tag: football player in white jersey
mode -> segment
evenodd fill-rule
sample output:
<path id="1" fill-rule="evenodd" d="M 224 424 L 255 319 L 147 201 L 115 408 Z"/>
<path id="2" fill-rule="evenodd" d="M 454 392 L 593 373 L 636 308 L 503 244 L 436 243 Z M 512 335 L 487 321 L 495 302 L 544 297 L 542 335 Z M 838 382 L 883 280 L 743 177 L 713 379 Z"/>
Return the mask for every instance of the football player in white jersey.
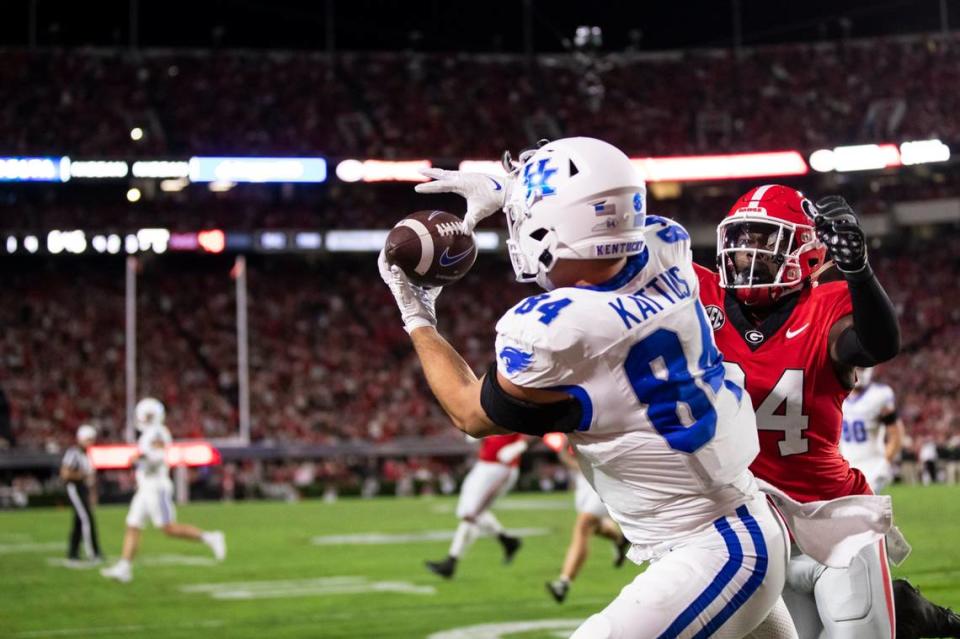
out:
<path id="1" fill-rule="evenodd" d="M 887 385 L 872 381 L 873 368 L 858 368 L 855 386 L 843 403 L 842 438 L 840 444 L 841 453 L 853 466 L 862 472 L 874 492 L 878 493 L 893 480 L 892 465 L 902 446 L 904 435 L 904 426 L 897 412 L 894 391 Z"/>
<path id="2" fill-rule="evenodd" d="M 226 555 L 225 535 L 219 531 L 203 531 L 194 526 L 176 522 L 176 513 L 173 501 L 173 485 L 166 460 L 166 449 L 172 442 L 171 434 L 165 425 L 165 409 L 161 402 L 153 398 L 144 398 L 136 405 L 136 425 L 139 432 L 136 476 L 137 486 L 126 520 L 126 530 L 120 559 L 115 565 L 100 571 L 103 576 L 124 583 L 132 580 L 132 563 L 138 551 L 142 529 L 150 522 L 170 537 L 201 541 L 211 549 L 216 559 L 222 561 Z"/>
<path id="3" fill-rule="evenodd" d="M 703 308 L 699 302 L 688 233 L 674 222 L 645 218 L 645 183 L 621 150 L 594 138 L 566 138 L 522 154 L 506 187 L 507 199 L 496 201 L 501 185 L 486 178 L 434 171 L 432 191 L 450 190 L 468 196 L 467 226 L 504 206 L 510 233 L 508 245 L 517 280 L 537 283 L 548 292 L 521 300 L 497 323 L 496 364 L 480 379 L 436 329 L 435 301 L 440 290 L 416 287 L 380 253 L 381 275 L 393 293 L 431 389 L 458 429 L 476 437 L 515 431 L 540 436 L 549 431 L 567 432 L 583 473 L 632 544 L 628 557 L 649 565 L 610 605 L 584 622 L 573 639 L 648 639 L 656 637 L 744 637 L 770 617 L 779 631 L 764 636 L 797 636 L 780 597 L 788 558 L 786 530 L 761 493 L 747 467 L 759 450 L 752 404 L 739 386 L 727 379 Z"/>

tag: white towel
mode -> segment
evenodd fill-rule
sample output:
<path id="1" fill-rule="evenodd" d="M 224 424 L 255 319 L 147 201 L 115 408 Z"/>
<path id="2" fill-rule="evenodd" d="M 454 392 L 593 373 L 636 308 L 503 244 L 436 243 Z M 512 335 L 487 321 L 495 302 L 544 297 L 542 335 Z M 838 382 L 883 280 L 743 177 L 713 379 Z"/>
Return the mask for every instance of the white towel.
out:
<path id="1" fill-rule="evenodd" d="M 781 514 L 797 545 L 803 552 L 825 566 L 836 568 L 847 568 L 858 553 L 865 547 L 882 539 L 893 527 L 892 499 L 887 495 L 859 495 L 842 497 L 831 500 L 800 503 L 765 481 L 758 479 L 760 489 L 769 496 Z"/>

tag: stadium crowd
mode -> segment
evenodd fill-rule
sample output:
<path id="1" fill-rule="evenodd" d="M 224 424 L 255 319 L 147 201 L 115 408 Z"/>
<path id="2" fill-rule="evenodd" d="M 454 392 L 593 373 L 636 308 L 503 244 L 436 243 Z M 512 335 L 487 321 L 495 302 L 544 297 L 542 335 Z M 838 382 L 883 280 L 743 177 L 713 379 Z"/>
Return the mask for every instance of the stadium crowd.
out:
<path id="1" fill-rule="evenodd" d="M 380 285 L 372 255 L 316 260 L 276 257 L 252 259 L 249 268 L 251 389 L 253 440 L 262 443 L 326 444 L 355 441 L 382 442 L 406 436 L 449 435 L 454 433 L 424 383 L 385 286 Z M 22 260 L 6 273 L 0 317 L 4 325 L 0 385 L 9 397 L 17 442 L 24 447 L 57 450 L 70 441 L 76 424 L 92 419 L 108 439 L 121 437 L 124 399 L 123 260 Z M 237 387 L 233 283 L 227 258 L 164 256 L 143 261 L 139 283 L 138 353 L 140 394 L 157 396 L 168 405 L 170 426 L 178 437 L 223 437 L 235 432 Z M 897 390 L 904 418 L 914 438 L 934 437 L 941 443 L 960 431 L 960 311 L 953 302 L 960 294 L 957 280 L 960 233 L 953 232 L 876 249 L 873 261 L 899 311 L 905 337 L 903 351 L 894 363 L 881 368 L 878 375 Z M 497 257 L 484 256 L 464 282 L 445 291 L 440 302 L 441 327 L 478 371 L 490 363 L 494 320 L 529 289 L 513 282 L 511 268 Z M 710 263 L 709 252 L 700 261 Z"/>
<path id="2" fill-rule="evenodd" d="M 419 376 L 395 311 L 368 255 L 367 260 L 325 260 L 313 265 L 297 259 L 270 258 L 250 269 L 251 391 L 255 441 L 323 444 L 356 440 L 382 441 L 405 435 L 428 435 L 449 430 Z M 7 273 L 1 322 L 5 325 L 0 383 L 10 400 L 18 445 L 56 450 L 70 441 L 75 425 L 88 419 L 98 424 L 107 440 L 122 436 L 124 390 L 123 261 L 52 261 L 40 264 L 23 261 Z M 144 262 L 139 282 L 138 351 L 140 394 L 157 396 L 168 405 L 170 425 L 178 437 L 222 437 L 236 432 L 236 338 L 230 262 L 202 257 L 193 259 Z M 503 295 L 512 278 L 504 263 L 478 267 L 472 285 L 451 289 L 445 296 L 455 337 L 478 367 L 486 361 L 493 321 L 516 295 Z"/>
<path id="3" fill-rule="evenodd" d="M 960 79 L 960 42 L 956 35 L 750 48 L 739 57 L 726 50 L 582 57 L 541 56 L 529 72 L 522 57 L 347 53 L 336 57 L 294 52 L 126 52 L 91 50 L 0 50 L 0 135 L 7 155 L 69 154 L 75 158 L 301 154 L 394 158 L 488 159 L 542 137 L 582 134 L 604 138 L 639 156 L 831 146 L 844 143 L 936 137 L 951 141 L 960 138 L 960 104 L 954 88 Z M 372 255 L 316 259 L 252 256 L 249 267 L 252 436 L 256 445 L 396 441 L 404 437 L 456 436 L 425 385 L 388 293 L 378 280 Z M 0 387 L 8 398 L 18 447 L 62 451 L 79 422 L 92 421 L 106 440 L 120 440 L 124 421 L 123 260 L 94 258 L 7 258 L 0 308 Z M 385 228 L 400 210 L 463 207 L 455 197 L 416 197 L 408 185 L 239 186 L 227 193 L 213 193 L 201 185 L 132 204 L 111 201 L 114 191 L 75 191 L 72 183 L 56 190 L 4 189 L 0 194 L 5 231 L 75 228 L 114 232 L 161 225 L 173 230 L 291 228 Z M 142 258 L 138 303 L 138 393 L 164 400 L 175 436 L 216 438 L 235 434 L 237 419 L 236 340 L 231 262 L 225 257 L 167 256 Z M 915 457 L 931 446 L 960 450 L 960 312 L 957 308 L 960 233 L 955 229 L 932 237 L 900 238 L 874 252 L 873 262 L 899 311 L 904 333 L 904 351 L 877 375 L 896 389 Z M 478 371 L 490 363 L 494 321 L 515 300 L 532 291 L 514 283 L 509 266 L 500 259 L 484 256 L 464 283 L 446 290 L 440 301 L 441 327 Z M 256 480 L 248 466 L 231 469 L 237 485 L 275 485 L 281 497 L 310 477 L 330 482 L 391 480 L 402 494 L 420 480 L 449 477 L 449 468 L 430 459 L 406 459 L 364 473 L 338 462 L 277 464 Z M 863 214 L 887 212 L 891 202 L 956 196 L 960 176 L 924 168 L 850 182 L 843 189 Z M 689 223 L 715 222 L 744 187 L 733 182 L 683 189 L 677 197 L 661 197 L 651 188 L 651 210 Z M 142 140 L 130 139 L 133 126 L 146 131 Z"/>
<path id="4" fill-rule="evenodd" d="M 529 68 L 522 57 L 417 54 L 340 54 L 333 58 L 313 53 L 221 51 L 203 52 L 27 49 L 0 49 L 0 137 L 8 154 L 67 154 L 78 157 L 184 154 L 314 154 L 389 158 L 414 157 L 493 158 L 519 142 L 580 133 L 606 139 L 631 153 L 657 155 L 793 148 L 810 149 L 847 143 L 938 137 L 955 140 L 960 132 L 960 104 L 953 88 L 960 79 L 960 43 L 956 37 L 920 36 L 907 38 L 795 44 L 742 50 L 741 55 L 718 49 L 652 54 L 614 53 L 592 56 L 540 56 Z M 146 133 L 138 142 L 129 137 L 134 126 Z"/>

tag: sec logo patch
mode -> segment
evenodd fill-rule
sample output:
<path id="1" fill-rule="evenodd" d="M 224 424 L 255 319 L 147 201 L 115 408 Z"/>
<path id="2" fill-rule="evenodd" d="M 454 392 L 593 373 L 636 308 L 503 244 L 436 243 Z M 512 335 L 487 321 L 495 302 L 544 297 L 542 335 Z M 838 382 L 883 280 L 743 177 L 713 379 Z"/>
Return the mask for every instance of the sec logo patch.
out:
<path id="1" fill-rule="evenodd" d="M 712 329 L 715 331 L 719 330 L 725 323 L 725 316 L 723 311 L 719 306 L 713 305 L 709 305 L 705 307 L 706 314 L 710 322 Z"/>

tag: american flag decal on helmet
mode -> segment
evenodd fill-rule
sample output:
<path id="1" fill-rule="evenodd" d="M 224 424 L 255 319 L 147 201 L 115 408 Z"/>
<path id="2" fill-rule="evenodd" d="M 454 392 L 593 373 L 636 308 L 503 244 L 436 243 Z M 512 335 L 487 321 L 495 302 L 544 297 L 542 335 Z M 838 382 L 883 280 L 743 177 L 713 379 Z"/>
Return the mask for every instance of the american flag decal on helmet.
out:
<path id="1" fill-rule="evenodd" d="M 615 204 L 606 200 L 603 200 L 591 203 L 594 209 L 595 216 L 607 216 L 614 215 L 616 212 Z"/>

